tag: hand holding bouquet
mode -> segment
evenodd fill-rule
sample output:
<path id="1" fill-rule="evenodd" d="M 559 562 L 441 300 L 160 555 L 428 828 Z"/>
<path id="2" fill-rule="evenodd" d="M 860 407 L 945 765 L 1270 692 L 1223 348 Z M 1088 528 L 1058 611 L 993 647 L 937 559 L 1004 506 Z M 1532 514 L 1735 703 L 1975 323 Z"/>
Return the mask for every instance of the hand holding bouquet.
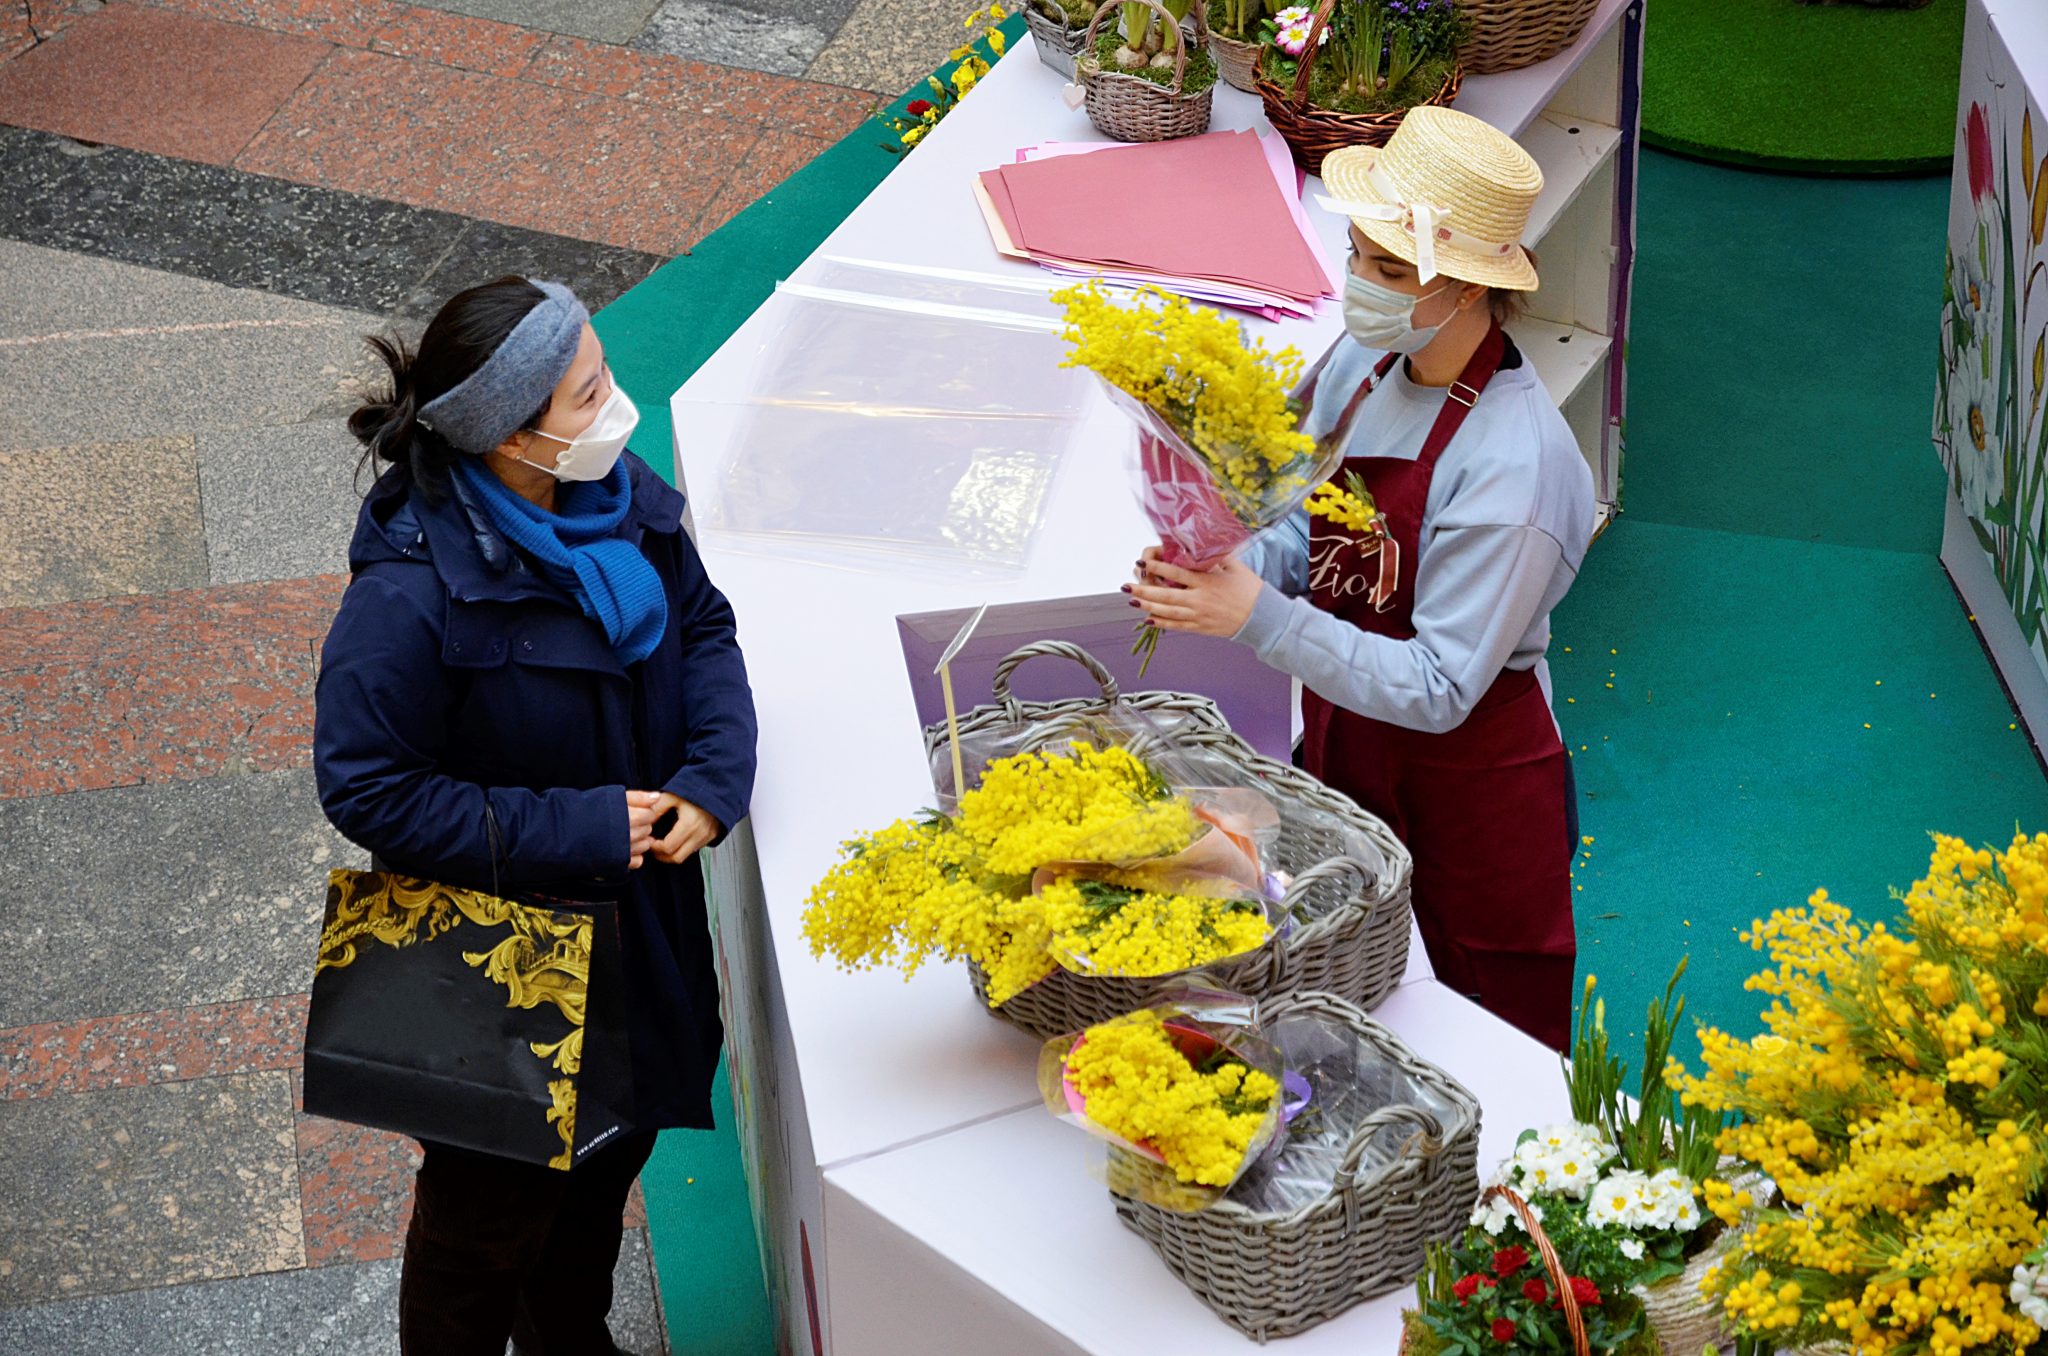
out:
<path id="1" fill-rule="evenodd" d="M 1342 456 L 1350 421 L 1316 438 L 1301 430 L 1306 408 L 1293 393 L 1304 366 L 1296 349 L 1269 350 L 1262 339 L 1246 340 L 1241 323 L 1155 288 L 1140 288 L 1129 306 L 1115 303 L 1097 282 L 1053 294 L 1066 308 L 1064 336 L 1073 347 L 1064 365 L 1087 368 L 1101 380 L 1112 403 L 1137 422 L 1135 482 L 1141 506 L 1159 535 L 1165 564 L 1206 571 L 1301 508 L 1311 493 L 1330 479 Z M 1148 625 L 1136 648 L 1150 652 L 1158 633 Z"/>

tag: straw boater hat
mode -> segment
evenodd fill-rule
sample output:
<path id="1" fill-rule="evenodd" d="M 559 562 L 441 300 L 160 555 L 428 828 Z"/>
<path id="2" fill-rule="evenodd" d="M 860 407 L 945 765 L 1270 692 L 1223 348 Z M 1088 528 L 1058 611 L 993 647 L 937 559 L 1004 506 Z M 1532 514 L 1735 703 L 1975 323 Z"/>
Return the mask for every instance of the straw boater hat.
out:
<path id="1" fill-rule="evenodd" d="M 1513 139 L 1476 117 L 1433 105 L 1411 109 L 1384 148 L 1344 147 L 1324 159 L 1321 174 L 1330 194 L 1317 200 L 1325 209 L 1349 216 L 1360 232 L 1377 245 L 1416 266 L 1425 284 L 1439 273 L 1458 280 L 1511 290 L 1532 291 L 1538 286 L 1537 269 L 1519 242 L 1544 179 L 1538 165 Z"/>

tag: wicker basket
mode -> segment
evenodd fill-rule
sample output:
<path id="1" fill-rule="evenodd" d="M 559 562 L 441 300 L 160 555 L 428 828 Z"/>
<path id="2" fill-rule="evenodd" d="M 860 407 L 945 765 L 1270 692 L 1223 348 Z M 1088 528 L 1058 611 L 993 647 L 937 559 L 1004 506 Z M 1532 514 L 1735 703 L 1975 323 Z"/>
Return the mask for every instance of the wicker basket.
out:
<path id="1" fill-rule="evenodd" d="M 1083 47 L 1088 31 L 1087 26 L 1069 26 L 1063 13 L 1056 15 L 1041 11 L 1038 0 L 1027 0 L 1023 8 L 1023 16 L 1041 63 L 1062 75 L 1069 81 L 1076 79 L 1076 60 Z"/>
<path id="2" fill-rule="evenodd" d="M 1573 44 L 1598 7 L 1599 0 L 1458 0 L 1459 11 L 1469 18 L 1473 27 L 1459 52 L 1460 64 L 1471 74 L 1484 74 L 1513 70 L 1545 60 Z"/>
<path id="3" fill-rule="evenodd" d="M 1248 93 L 1256 93 L 1256 77 L 1262 43 L 1228 38 L 1211 31 L 1208 47 L 1218 67 L 1220 78 L 1232 87 Z"/>
<path id="4" fill-rule="evenodd" d="M 1348 146 L 1380 146 L 1386 143 L 1407 113 L 1406 108 L 1370 115 L 1318 108 L 1307 102 L 1315 59 L 1322 40 L 1320 35 L 1331 21 L 1336 0 L 1321 0 L 1292 87 L 1283 86 L 1268 75 L 1262 60 L 1254 81 L 1268 120 L 1288 144 L 1298 166 L 1307 174 L 1319 175 L 1323 159 L 1332 151 Z M 1423 103 L 1448 106 L 1456 99 L 1464 74 L 1462 63 L 1454 64 L 1442 87 Z"/>
<path id="5" fill-rule="evenodd" d="M 1697 1356 L 1708 1344 L 1721 1345 L 1726 1339 L 1721 1306 L 1701 1295 L 1700 1286 L 1707 1272 L 1731 1249 L 1742 1230 L 1725 1228 L 1706 1249 L 1689 1261 L 1682 1273 L 1649 1288 L 1638 1287 L 1633 1293 L 1643 1302 L 1648 1320 L 1666 1356 Z M 1719 1173 L 1737 1189 L 1749 1191 L 1758 1206 L 1767 1205 L 1775 1196 L 1775 1186 L 1759 1173 L 1735 1171 L 1739 1167 L 1734 1159 L 1722 1158 Z"/>
<path id="6" fill-rule="evenodd" d="M 1482 1206 L 1497 1196 L 1505 1201 L 1518 1217 L 1524 1230 L 1537 1245 L 1540 1258 L 1553 1288 L 1557 1292 L 1565 1318 L 1574 1356 L 1594 1356 L 1582 1314 L 1561 1259 L 1526 1201 L 1513 1190 L 1504 1186 L 1493 1186 L 1481 1198 Z M 1401 1356 L 1406 1356 L 1409 1348 L 1409 1325 L 1404 1322 L 1399 1350 Z"/>
<path id="7" fill-rule="evenodd" d="M 1457 1124 L 1441 1124 L 1430 1113 L 1408 1105 L 1387 1107 L 1361 1123 L 1330 1194 L 1285 1215 L 1257 1213 L 1227 1198 L 1199 1212 L 1178 1213 L 1126 1198 L 1113 1198 L 1123 1223 L 1149 1240 L 1173 1273 L 1227 1322 L 1259 1341 L 1300 1333 L 1366 1300 L 1413 1282 L 1430 1243 L 1453 1237 L 1466 1227 L 1478 1186 L 1476 1165 L 1481 1109 L 1472 1095 L 1445 1074 L 1415 1057 L 1398 1038 L 1355 1006 L 1329 994 L 1305 993 L 1260 1007 L 1262 1023 L 1288 1016 L 1314 1017 L 1343 1024 L 1359 1033 L 1411 1077 L 1450 1099 L 1463 1113 Z M 1387 1165 L 1361 1172 L 1361 1160 L 1383 1126 L 1406 1125 L 1414 1131 L 1404 1149 Z"/>
<path id="8" fill-rule="evenodd" d="M 1169 12 L 1152 0 L 1135 0 L 1154 10 L 1178 35 L 1173 83 L 1169 86 L 1102 67 L 1096 53 L 1097 34 L 1105 17 L 1117 12 L 1117 4 L 1101 4 L 1087 29 L 1077 64 L 1078 77 L 1085 89 L 1086 108 L 1091 121 L 1106 137 L 1127 142 L 1159 141 L 1200 134 L 1209 129 L 1214 91 L 1213 85 L 1193 94 L 1183 92 L 1191 43 Z M 1203 3 L 1192 6 L 1194 50 L 1208 50 L 1209 36 Z"/>
<path id="9" fill-rule="evenodd" d="M 1188 694 L 1153 692 L 1122 698 L 1109 674 L 1086 652 L 1062 642 L 1040 642 L 1011 653 L 999 666 L 994 685 L 995 705 L 978 708 L 960 721 L 962 735 L 1002 722 L 1025 720 L 1044 727 L 1046 744 L 1062 736 L 1062 718 L 1101 712 L 1119 700 L 1154 718 L 1176 716 L 1175 745 L 1200 748 L 1255 776 L 1272 795 L 1306 802 L 1368 837 L 1387 859 L 1386 877 L 1375 880 L 1343 855 L 1339 835 L 1296 822 L 1284 825 L 1273 854 L 1275 867 L 1295 875 L 1287 897 L 1298 923 L 1290 932 L 1256 951 L 1202 968 L 1205 981 L 1254 998 L 1270 998 L 1307 990 L 1328 992 L 1369 1012 L 1398 986 L 1406 969 L 1411 930 L 1410 855 L 1385 825 L 1347 799 L 1289 765 L 1259 755 L 1230 731 L 1213 702 Z M 1137 978 L 1090 976 L 1060 970 L 1012 997 L 992 1013 L 1043 1039 L 1081 1029 L 1144 1006 L 1175 983 L 1176 976 Z M 1049 654 L 1086 665 L 1103 689 L 1101 699 L 1021 704 L 1010 694 L 1009 678 L 1025 660 Z M 947 737 L 942 723 L 925 730 L 927 754 L 937 754 Z M 972 963 L 969 972 L 976 995 L 987 1004 L 986 978 Z"/>

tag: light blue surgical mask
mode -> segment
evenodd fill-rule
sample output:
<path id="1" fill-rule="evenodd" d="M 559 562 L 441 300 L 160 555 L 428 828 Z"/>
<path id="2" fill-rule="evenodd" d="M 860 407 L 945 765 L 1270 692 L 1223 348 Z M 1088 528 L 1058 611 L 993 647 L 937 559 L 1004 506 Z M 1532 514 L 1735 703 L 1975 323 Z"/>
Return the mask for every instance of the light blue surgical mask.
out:
<path id="1" fill-rule="evenodd" d="M 1443 292 L 1450 284 L 1448 279 L 1433 292 L 1416 296 L 1393 290 L 1348 272 L 1343 307 L 1346 331 L 1354 341 L 1368 348 L 1408 354 L 1419 352 L 1435 338 L 1443 325 L 1417 327 L 1414 323 L 1414 312 L 1419 302 Z"/>

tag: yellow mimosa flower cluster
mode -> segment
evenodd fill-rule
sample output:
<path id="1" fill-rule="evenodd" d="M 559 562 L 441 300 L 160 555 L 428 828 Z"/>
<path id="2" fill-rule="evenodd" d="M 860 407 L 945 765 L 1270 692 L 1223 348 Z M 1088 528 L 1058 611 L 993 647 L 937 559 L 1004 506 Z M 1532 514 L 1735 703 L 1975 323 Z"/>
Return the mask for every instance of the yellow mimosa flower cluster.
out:
<path id="1" fill-rule="evenodd" d="M 1721 1150 L 1767 1174 L 1782 1192 L 1706 1281 L 1739 1329 L 1786 1345 L 1845 1339 L 1862 1356 L 2005 1356 L 2034 1348 L 2041 1331 L 2018 1307 L 2036 1272 L 2023 1266 L 2042 1243 L 2048 1174 L 2048 1013 L 2048 835 L 2020 836 L 1998 853 L 1936 835 L 1928 873 L 1903 896 L 1904 916 L 1895 926 L 1857 924 L 1847 908 L 1818 891 L 1805 908 L 1778 911 L 1743 935 L 1772 962 L 1746 985 L 1769 998 L 1764 1033 L 1748 1040 L 1704 1029 L 1702 1074 L 1672 1073 L 1688 1102 L 1741 1113 L 1722 1138 Z M 1724 1221 L 1742 1218 L 1741 1194 L 1717 1181 L 1706 1185 L 1706 1206 Z"/>
<path id="2" fill-rule="evenodd" d="M 1189 803 L 1128 750 L 1075 743 L 1066 749 L 1021 754 L 991 762 L 979 785 L 961 796 L 956 818 L 933 815 L 915 823 L 901 820 L 842 845 L 842 857 L 809 894 L 802 929 L 814 957 L 830 955 L 850 970 L 897 966 L 909 978 L 929 956 L 972 960 L 986 972 L 991 1006 L 999 1006 L 1062 965 L 1096 974 L 1161 974 L 1181 970 L 1258 946 L 1271 932 L 1263 912 L 1232 900 L 1157 894 L 1108 882 L 1057 877 L 1033 895 L 1033 874 L 1052 865 L 1114 867 L 1179 853 L 1206 830 Z"/>
<path id="3" fill-rule="evenodd" d="M 1164 416 L 1201 457 L 1217 485 L 1245 502 L 1239 514 L 1307 489 L 1315 440 L 1299 430 L 1298 411 L 1289 394 L 1302 375 L 1302 357 L 1293 347 L 1271 352 L 1260 338 L 1247 342 L 1239 323 L 1153 286 L 1138 289 L 1128 307 L 1115 301 L 1094 281 L 1056 291 L 1052 298 L 1066 307 L 1064 336 L 1072 348 L 1063 366 L 1085 368 Z"/>
<path id="4" fill-rule="evenodd" d="M 1058 963 L 1077 972 L 1143 977 L 1171 974 L 1256 949 L 1270 937 L 1272 929 L 1264 911 L 1245 900 L 1117 888 L 1113 883 L 1063 877 L 1048 884 L 1038 895 L 1051 936 L 1050 949 Z"/>
<path id="5" fill-rule="evenodd" d="M 1375 501 L 1360 475 L 1354 471 L 1346 471 L 1341 487 L 1336 481 L 1327 482 L 1312 492 L 1303 507 L 1312 517 L 1321 517 L 1339 527 L 1361 532 L 1371 532 L 1380 521 Z"/>
<path id="6" fill-rule="evenodd" d="M 1066 1078 L 1085 1100 L 1088 1119 L 1126 1140 L 1156 1149 L 1181 1183 L 1223 1187 L 1234 1181 L 1279 1089 L 1272 1077 L 1224 1054 L 1206 1071 L 1195 1067 L 1173 1040 L 1159 1014 L 1146 1009 L 1090 1028 L 1065 1061 Z"/>

